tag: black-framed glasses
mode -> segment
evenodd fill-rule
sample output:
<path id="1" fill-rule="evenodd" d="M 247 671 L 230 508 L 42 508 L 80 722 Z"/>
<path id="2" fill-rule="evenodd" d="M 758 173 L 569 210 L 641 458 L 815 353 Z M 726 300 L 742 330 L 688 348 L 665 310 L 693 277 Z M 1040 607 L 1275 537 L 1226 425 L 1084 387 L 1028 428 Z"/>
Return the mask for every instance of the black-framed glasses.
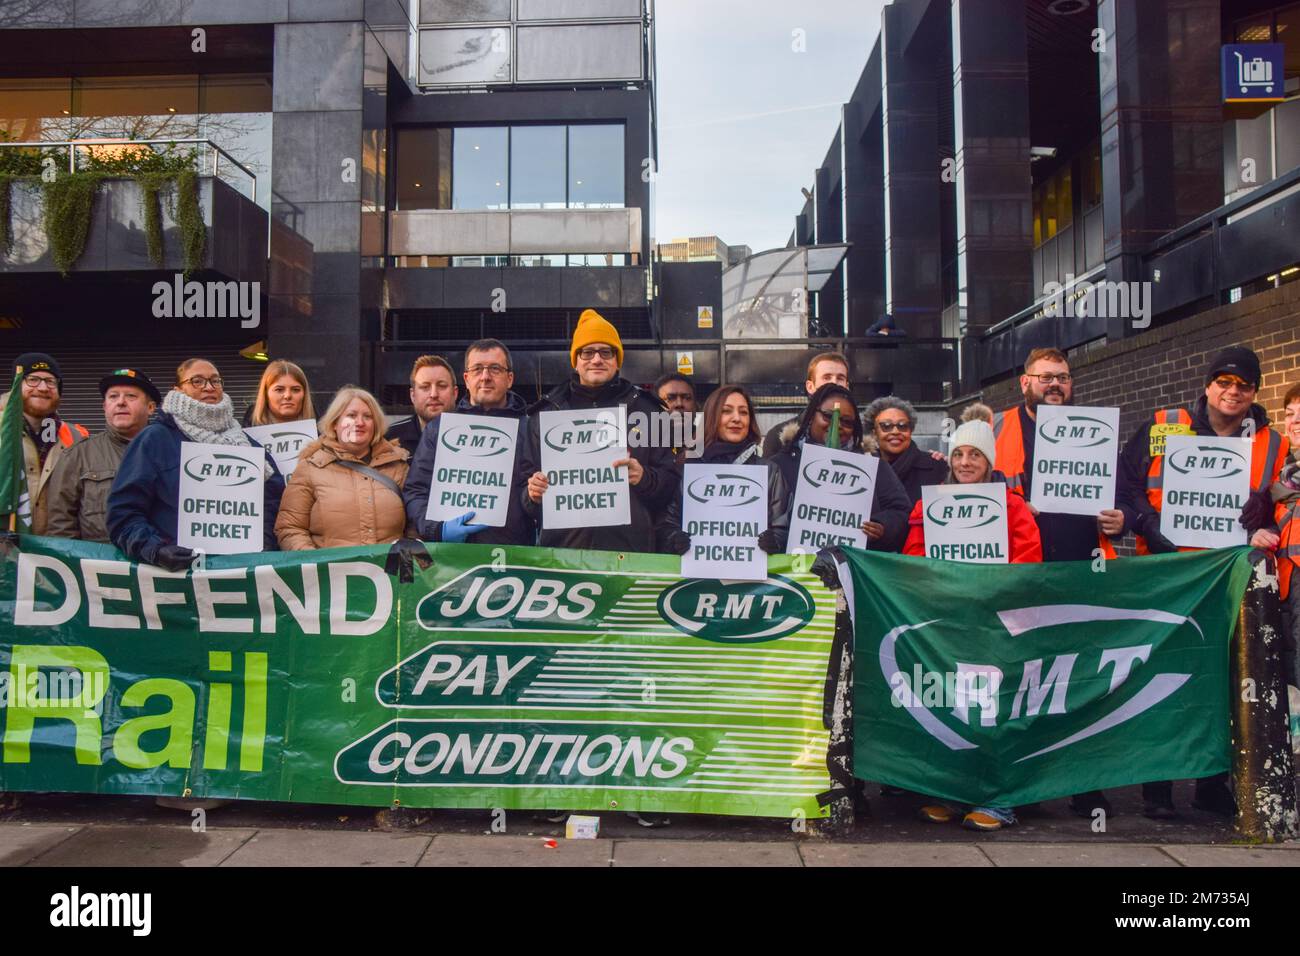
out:
<path id="1" fill-rule="evenodd" d="M 1055 382 L 1061 384 L 1068 384 L 1072 379 L 1071 373 L 1059 373 L 1053 374 L 1049 373 L 1039 374 L 1029 375 L 1030 378 L 1037 380 L 1040 384 L 1049 385 Z"/>
<path id="2" fill-rule="evenodd" d="M 836 410 L 835 407 L 829 410 L 819 408 L 816 413 L 823 419 L 828 422 L 833 421 L 833 415 Z M 840 422 L 842 426 L 847 425 L 851 425 L 856 419 L 850 414 L 841 413 Z"/>
<path id="3" fill-rule="evenodd" d="M 221 389 L 223 385 L 223 379 L 218 375 L 213 377 L 194 376 L 186 380 L 186 384 L 197 390 L 201 390 L 209 386 L 217 390 Z"/>
<path id="4" fill-rule="evenodd" d="M 902 432 L 911 432 L 913 428 L 912 424 L 908 422 L 888 421 L 876 421 L 876 427 L 883 433 L 888 433 L 896 430 Z"/>
<path id="5" fill-rule="evenodd" d="M 50 376 L 36 375 L 38 376 L 25 376 L 22 381 L 33 389 L 38 389 L 43 388 L 56 391 L 58 390 L 58 380 Z"/>
<path id="6" fill-rule="evenodd" d="M 578 350 L 577 356 L 586 361 L 591 361 L 598 357 L 603 360 L 607 361 L 613 359 L 615 353 L 614 349 L 607 347 L 586 347 Z"/>

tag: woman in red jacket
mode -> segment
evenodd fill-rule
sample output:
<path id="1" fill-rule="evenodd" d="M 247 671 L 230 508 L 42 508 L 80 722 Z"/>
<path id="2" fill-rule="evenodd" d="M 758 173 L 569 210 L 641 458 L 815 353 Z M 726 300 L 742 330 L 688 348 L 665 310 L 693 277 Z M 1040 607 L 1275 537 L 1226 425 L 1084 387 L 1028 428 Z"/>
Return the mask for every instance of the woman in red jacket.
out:
<path id="1" fill-rule="evenodd" d="M 953 434 L 948 484 L 982 483 L 994 480 L 995 437 L 991 426 L 979 419 L 962 424 Z M 1006 493 L 1009 543 L 1009 559 L 1011 563 L 1037 563 L 1043 560 L 1040 534 L 1032 513 L 1024 499 L 1008 489 Z M 902 551 L 905 555 L 925 556 L 923 502 L 918 500 L 909 517 L 909 533 Z"/>
<path id="2" fill-rule="evenodd" d="M 948 484 L 973 484 L 994 480 L 995 437 L 991 426 L 981 419 L 963 423 L 952 436 Z M 1037 563 L 1043 560 L 1041 542 L 1037 525 L 1025 500 L 1008 489 L 1006 493 L 1010 561 L 1014 563 Z M 976 807 L 965 813 L 955 806 L 929 797 L 919 811 L 919 816 L 927 822 L 947 823 L 961 816 L 964 827 L 983 831 L 997 830 L 1016 823 L 1015 811 L 1009 807 Z M 910 529 L 903 554 L 925 557 L 923 502 L 917 502 L 909 519 Z"/>

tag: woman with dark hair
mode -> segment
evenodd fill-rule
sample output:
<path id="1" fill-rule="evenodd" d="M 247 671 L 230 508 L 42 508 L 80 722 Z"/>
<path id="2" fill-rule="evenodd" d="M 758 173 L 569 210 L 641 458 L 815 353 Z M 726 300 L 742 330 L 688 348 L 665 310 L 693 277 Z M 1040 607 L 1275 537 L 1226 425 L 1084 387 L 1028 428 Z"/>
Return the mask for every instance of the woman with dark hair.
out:
<path id="1" fill-rule="evenodd" d="M 276 360 L 269 363 L 260 380 L 256 401 L 245 413 L 243 422 L 244 426 L 257 426 L 315 419 L 315 415 L 308 381 L 304 371 L 297 364 L 284 360 Z"/>
<path id="2" fill-rule="evenodd" d="M 833 422 L 838 421 L 838 433 L 833 446 L 854 453 L 865 453 L 864 428 L 849 389 L 835 383 L 828 383 L 815 390 L 800 418 L 781 431 L 779 450 L 771 459 L 781 471 L 792 503 L 797 483 L 799 460 L 804 444 L 827 445 Z M 863 523 L 862 529 L 867 537 L 867 549 L 897 552 L 901 548 L 907 531 L 907 518 L 912 505 L 904 487 L 892 469 L 880 466 L 877 471 L 869 519 Z"/>
<path id="3" fill-rule="evenodd" d="M 759 458 L 762 435 L 758 428 L 751 397 L 741 385 L 727 385 L 715 390 L 705 402 L 703 410 L 703 451 L 701 457 L 688 460 L 680 457 L 678 467 L 686 463 L 740 465 L 768 465 L 768 527 L 758 538 L 759 547 L 769 553 L 782 553 L 786 547 L 789 523 L 787 511 L 789 495 L 781 471 L 774 463 Z M 663 553 L 685 554 L 690 548 L 690 537 L 682 528 L 682 501 L 680 495 L 672 500 L 656 528 L 658 548 Z"/>
<path id="4" fill-rule="evenodd" d="M 913 504 L 921 499 L 923 486 L 943 484 L 949 468 L 943 455 L 922 451 L 912 439 L 917 422 L 916 411 L 910 403 L 896 396 L 891 395 L 874 400 L 866 409 L 864 415 L 867 431 L 867 451 L 875 454 L 892 469 L 903 485 Z"/>
<path id="5" fill-rule="evenodd" d="M 1249 541 L 1252 547 L 1276 552 L 1282 601 L 1284 637 L 1282 648 L 1284 669 L 1288 683 L 1300 686 L 1300 607 L 1300 531 L 1300 384 L 1290 386 L 1283 399 L 1284 419 L 1284 436 L 1289 440 L 1290 450 L 1277 481 L 1271 485 L 1265 505 L 1272 510 L 1274 520 L 1271 526 L 1256 530 Z"/>

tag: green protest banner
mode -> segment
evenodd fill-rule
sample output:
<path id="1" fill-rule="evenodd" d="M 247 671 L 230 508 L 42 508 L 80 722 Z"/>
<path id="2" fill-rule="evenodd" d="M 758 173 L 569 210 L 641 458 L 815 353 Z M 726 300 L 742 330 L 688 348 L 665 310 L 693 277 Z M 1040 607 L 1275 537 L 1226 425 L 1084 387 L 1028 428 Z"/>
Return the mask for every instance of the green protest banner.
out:
<path id="1" fill-rule="evenodd" d="M 972 805 L 1014 806 L 1095 790 L 1155 780 L 1197 778 L 1229 770 L 1229 641 L 1250 574 L 1249 550 L 1235 549 L 1121 559 L 1094 573 L 1092 562 L 989 566 L 954 563 L 845 549 L 854 595 L 854 776 Z"/>
<path id="2" fill-rule="evenodd" d="M 430 545 L 431 565 L 406 562 L 413 574 L 387 573 L 388 547 L 208 557 L 205 571 L 177 573 L 128 562 L 112 546 L 12 535 L 0 545 L 0 789 L 206 796 L 381 806 L 643 810 L 809 818 L 827 815 L 816 796 L 830 789 L 823 704 L 835 624 L 834 596 L 819 580 L 785 556 L 773 556 L 766 582 L 722 582 L 680 578 L 677 557 L 466 545 Z"/>

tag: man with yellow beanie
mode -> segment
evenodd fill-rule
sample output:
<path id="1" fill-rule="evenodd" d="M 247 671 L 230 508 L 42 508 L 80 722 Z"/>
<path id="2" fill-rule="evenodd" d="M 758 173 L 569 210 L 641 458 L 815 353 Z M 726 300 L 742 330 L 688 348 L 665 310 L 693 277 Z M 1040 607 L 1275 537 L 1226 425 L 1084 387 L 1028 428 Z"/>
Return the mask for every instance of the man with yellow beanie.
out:
<path id="1" fill-rule="evenodd" d="M 633 417 L 638 411 L 645 416 L 668 413 L 658 398 L 623 379 L 619 373 L 624 358 L 620 336 L 614 326 L 595 310 L 589 308 L 581 313 L 571 345 L 572 376 L 529 409 L 527 442 L 521 461 L 521 473 L 529 476 L 522 497 L 525 510 L 540 525 L 539 547 L 643 552 L 655 552 L 655 523 L 679 489 L 671 447 L 647 447 L 647 441 L 639 440 Z M 628 525 L 548 530 L 543 523 L 541 502 L 550 484 L 540 468 L 540 411 L 612 408 L 624 405 L 629 420 L 628 433 L 629 457 L 615 464 L 626 468 L 630 487 L 630 521 Z"/>

